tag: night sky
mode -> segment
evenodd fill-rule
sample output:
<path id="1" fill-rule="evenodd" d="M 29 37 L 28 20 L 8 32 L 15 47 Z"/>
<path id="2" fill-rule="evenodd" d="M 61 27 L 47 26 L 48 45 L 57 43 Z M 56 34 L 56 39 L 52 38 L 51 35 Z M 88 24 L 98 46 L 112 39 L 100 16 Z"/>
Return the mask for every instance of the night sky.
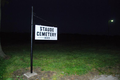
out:
<path id="1" fill-rule="evenodd" d="M 31 6 L 33 6 L 34 10 L 34 14 L 43 19 L 39 19 L 35 17 L 34 18 L 34 24 L 53 26 L 58 27 L 59 34 L 60 33 L 67 33 L 80 34 L 99 35 L 107 35 L 108 33 L 108 27 L 109 25 L 109 34 L 112 35 L 120 35 L 120 27 L 119 20 L 120 22 L 119 10 L 119 6 L 120 2 L 119 1 L 111 0 L 107 1 L 109 0 L 32 0 L 34 1 L 28 0 L 9 0 L 9 4 L 4 5 L 4 7 L 2 7 L 2 32 L 20 32 L 18 33 L 30 32 L 31 22 Z M 108 19 L 109 20 L 112 19 L 115 21 L 113 23 L 109 23 L 108 25 Z M 47 21 L 44 21 L 45 20 Z"/>

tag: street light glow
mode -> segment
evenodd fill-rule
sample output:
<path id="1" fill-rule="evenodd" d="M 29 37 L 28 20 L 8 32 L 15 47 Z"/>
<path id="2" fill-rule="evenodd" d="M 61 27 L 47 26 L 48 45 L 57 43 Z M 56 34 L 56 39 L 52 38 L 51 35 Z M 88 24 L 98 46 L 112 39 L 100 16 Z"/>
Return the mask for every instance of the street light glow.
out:
<path id="1" fill-rule="evenodd" d="M 113 20 L 110 21 L 113 22 Z"/>

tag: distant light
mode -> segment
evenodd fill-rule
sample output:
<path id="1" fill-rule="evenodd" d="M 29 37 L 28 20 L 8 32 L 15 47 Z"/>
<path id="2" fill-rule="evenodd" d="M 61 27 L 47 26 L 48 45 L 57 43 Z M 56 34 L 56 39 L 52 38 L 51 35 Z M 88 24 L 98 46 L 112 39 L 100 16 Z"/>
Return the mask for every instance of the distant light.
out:
<path id="1" fill-rule="evenodd" d="M 112 23 L 114 20 L 111 20 Z"/>

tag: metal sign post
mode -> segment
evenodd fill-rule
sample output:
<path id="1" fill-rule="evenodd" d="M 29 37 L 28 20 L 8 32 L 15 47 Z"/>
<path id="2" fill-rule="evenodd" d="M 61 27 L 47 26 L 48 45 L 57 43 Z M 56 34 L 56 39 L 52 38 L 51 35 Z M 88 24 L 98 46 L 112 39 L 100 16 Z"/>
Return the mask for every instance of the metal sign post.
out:
<path id="1" fill-rule="evenodd" d="M 32 5 L 32 9 L 31 18 L 31 72 L 30 70 L 31 74 L 33 70 L 33 7 Z"/>
<path id="2" fill-rule="evenodd" d="M 37 40 L 57 40 L 57 27 L 53 27 L 40 25 L 36 25 L 35 29 L 36 28 L 35 30 L 37 31 L 37 35 L 35 32 L 35 36 Z M 33 70 L 33 7 L 32 5 L 31 16 L 31 55 L 30 53 L 31 61 L 31 68 L 30 72 L 33 73 L 34 73 Z M 41 31 L 40 28 L 43 28 Z M 39 34 L 41 33 L 44 35 Z M 42 39 L 40 38 L 43 37 Z M 39 32 L 39 30 L 40 30 L 40 31 Z M 45 33 L 46 33 L 46 34 L 45 35 Z"/>
<path id="3" fill-rule="evenodd" d="M 38 74 L 34 72 L 33 71 L 33 5 L 32 7 L 31 20 L 31 56 L 30 54 L 31 60 L 31 68 L 30 72 L 25 73 L 24 75 L 28 78 L 32 77 L 33 76 Z"/>

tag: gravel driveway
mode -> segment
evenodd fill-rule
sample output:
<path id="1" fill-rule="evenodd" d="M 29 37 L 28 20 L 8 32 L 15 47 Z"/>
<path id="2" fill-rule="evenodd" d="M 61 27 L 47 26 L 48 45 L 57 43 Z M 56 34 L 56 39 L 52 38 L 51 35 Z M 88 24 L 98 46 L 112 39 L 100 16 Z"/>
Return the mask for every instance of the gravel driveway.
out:
<path id="1" fill-rule="evenodd" d="M 108 75 L 100 75 L 102 76 L 97 77 L 99 76 L 94 77 L 92 80 L 114 80 L 120 80 L 120 79 L 118 79 L 118 78 L 117 74 L 115 77 L 111 75 L 106 76 Z"/>

